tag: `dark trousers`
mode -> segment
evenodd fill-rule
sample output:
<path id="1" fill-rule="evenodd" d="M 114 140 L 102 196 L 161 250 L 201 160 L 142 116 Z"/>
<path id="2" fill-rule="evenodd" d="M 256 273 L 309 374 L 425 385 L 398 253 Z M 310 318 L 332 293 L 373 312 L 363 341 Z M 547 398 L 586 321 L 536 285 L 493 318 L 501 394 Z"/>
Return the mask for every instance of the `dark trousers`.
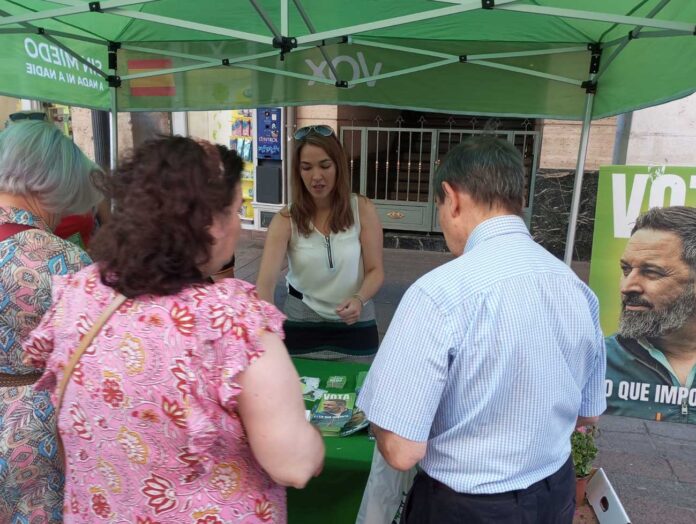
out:
<path id="1" fill-rule="evenodd" d="M 570 458 L 557 472 L 525 489 L 490 495 L 475 495 L 456 492 L 423 472 L 419 472 L 407 497 L 400 523 L 403 524 L 572 524 L 575 507 L 575 477 L 572 461 Z"/>

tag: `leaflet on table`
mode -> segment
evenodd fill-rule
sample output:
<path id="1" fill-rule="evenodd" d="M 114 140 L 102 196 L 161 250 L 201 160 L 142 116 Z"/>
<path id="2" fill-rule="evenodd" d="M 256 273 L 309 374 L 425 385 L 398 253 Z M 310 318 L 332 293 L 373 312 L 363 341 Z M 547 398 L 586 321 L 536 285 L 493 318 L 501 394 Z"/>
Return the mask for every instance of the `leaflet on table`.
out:
<path id="1" fill-rule="evenodd" d="M 358 432 L 368 427 L 369 426 L 369 422 L 366 417 L 364 412 L 356 406 L 350 419 L 340 430 L 339 435 L 342 437 L 348 436 Z"/>
<path id="2" fill-rule="evenodd" d="M 355 406 L 356 393 L 325 393 L 322 397 L 315 405 L 312 411 L 311 423 L 317 427 L 323 435 L 332 436 L 338 436 L 342 428 L 349 422 L 352 417 Z"/>
<path id="3" fill-rule="evenodd" d="M 347 380 L 347 376 L 330 376 L 327 380 L 326 388 L 330 389 L 342 389 L 346 386 Z"/>
<path id="4" fill-rule="evenodd" d="M 320 405 L 323 401 L 326 394 L 346 394 L 344 393 L 330 390 L 341 389 L 347 384 L 347 377 L 342 375 L 329 376 L 326 382 L 326 389 L 320 388 L 321 382 L 320 378 L 303 376 L 300 379 L 304 401 L 314 403 L 312 414 L 325 410 Z M 331 431 L 322 431 L 326 435 L 337 436 L 348 436 L 368 427 L 369 423 L 363 411 L 354 405 L 354 399 L 350 415 L 344 414 L 336 420 L 331 420 Z M 356 398 L 364 382 L 367 372 L 363 371 L 356 375 L 356 391 L 347 393 Z M 329 402 L 329 409 L 341 410 L 341 402 Z"/>

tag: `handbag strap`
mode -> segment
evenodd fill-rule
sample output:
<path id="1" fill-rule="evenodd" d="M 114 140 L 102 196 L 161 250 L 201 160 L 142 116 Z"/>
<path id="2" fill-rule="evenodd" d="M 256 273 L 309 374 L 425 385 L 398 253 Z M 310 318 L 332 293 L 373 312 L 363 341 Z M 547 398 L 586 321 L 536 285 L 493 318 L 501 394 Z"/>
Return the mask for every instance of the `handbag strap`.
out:
<path id="1" fill-rule="evenodd" d="M 57 401 L 55 406 L 56 420 L 58 420 L 58 416 L 61 408 L 65 391 L 75 368 L 81 357 L 85 351 L 110 317 L 127 299 L 124 295 L 118 293 L 117 295 L 81 340 L 79 345 L 64 369 L 64 372 L 56 392 Z"/>

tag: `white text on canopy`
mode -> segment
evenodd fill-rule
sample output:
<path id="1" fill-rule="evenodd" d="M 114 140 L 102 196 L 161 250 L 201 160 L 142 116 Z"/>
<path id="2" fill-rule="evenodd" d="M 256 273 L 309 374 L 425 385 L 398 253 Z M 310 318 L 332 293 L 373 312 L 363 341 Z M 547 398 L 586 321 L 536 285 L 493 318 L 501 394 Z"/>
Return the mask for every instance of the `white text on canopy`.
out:
<path id="1" fill-rule="evenodd" d="M 81 86 L 101 91 L 105 89 L 105 84 L 96 72 L 59 47 L 42 42 L 38 43 L 28 36 L 24 41 L 24 48 L 27 55 L 31 60 L 25 63 L 27 74 L 73 85 Z M 100 60 L 90 57 L 84 57 L 86 61 L 101 70 L 103 65 Z"/>

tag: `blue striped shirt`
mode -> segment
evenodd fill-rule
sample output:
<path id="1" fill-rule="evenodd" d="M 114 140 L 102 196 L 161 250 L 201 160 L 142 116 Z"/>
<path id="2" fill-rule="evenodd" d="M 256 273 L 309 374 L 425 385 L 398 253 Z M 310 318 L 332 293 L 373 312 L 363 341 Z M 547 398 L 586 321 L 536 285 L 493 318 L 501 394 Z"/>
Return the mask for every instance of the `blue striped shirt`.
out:
<path id="1" fill-rule="evenodd" d="M 566 266 L 532 240 L 522 220 L 512 215 L 486 220 L 472 231 L 463 255 L 423 276 L 408 289 L 396 312 L 357 401 L 371 422 L 404 438 L 427 443 L 427 452 L 419 466 L 429 475 L 458 492 L 475 494 L 498 493 L 525 488 L 557 471 L 570 456 L 569 439 L 578 416 L 598 416 L 605 410 L 604 384 L 606 359 L 595 294 Z"/>

